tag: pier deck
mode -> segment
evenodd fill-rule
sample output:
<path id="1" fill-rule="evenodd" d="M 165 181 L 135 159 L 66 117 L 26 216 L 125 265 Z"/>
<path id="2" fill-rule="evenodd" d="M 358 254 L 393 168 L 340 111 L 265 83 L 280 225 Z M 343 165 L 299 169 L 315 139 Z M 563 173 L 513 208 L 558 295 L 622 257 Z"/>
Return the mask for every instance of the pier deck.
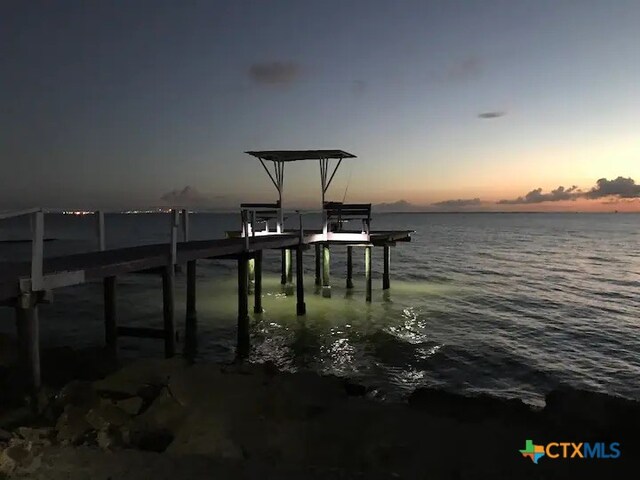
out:
<path id="1" fill-rule="evenodd" d="M 45 258 L 43 264 L 43 289 L 48 290 L 100 280 L 105 278 L 163 267 L 171 263 L 170 245 L 166 244 L 148 245 L 91 252 L 49 258 Z M 318 243 L 309 240 L 321 230 L 305 230 L 302 243 L 298 231 L 249 238 L 249 250 L 246 250 L 245 240 L 240 238 L 240 232 L 229 232 L 230 238 L 210 240 L 182 242 L 177 244 L 177 256 L 176 263 L 181 264 L 200 259 L 231 258 L 244 254 L 250 256 L 253 252 L 261 250 L 294 248 L 302 244 Z M 0 304 L 11 302 L 21 295 L 20 281 L 28 280 L 30 272 L 30 262 L 1 262 L 0 267 Z M 371 245 L 380 246 L 397 241 L 410 241 L 411 231 L 372 231 L 371 236 Z M 349 245 L 349 242 L 333 241 L 328 243 Z"/>

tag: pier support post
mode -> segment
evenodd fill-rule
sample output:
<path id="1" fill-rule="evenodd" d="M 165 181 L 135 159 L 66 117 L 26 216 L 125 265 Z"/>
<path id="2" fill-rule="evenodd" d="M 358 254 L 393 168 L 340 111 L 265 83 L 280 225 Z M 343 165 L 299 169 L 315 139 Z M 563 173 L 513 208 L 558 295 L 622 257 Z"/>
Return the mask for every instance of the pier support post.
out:
<path id="1" fill-rule="evenodd" d="M 297 315 L 306 315 L 306 305 L 304 299 L 304 280 L 303 250 L 302 246 L 298 246 L 296 250 L 296 292 L 297 298 L 296 309 Z"/>
<path id="2" fill-rule="evenodd" d="M 322 286 L 321 273 L 321 264 L 322 266 L 321 257 L 321 245 L 317 243 L 315 245 L 315 286 Z"/>
<path id="3" fill-rule="evenodd" d="M 353 247 L 348 245 L 347 250 L 347 272 L 346 287 L 347 289 L 351 289 L 354 287 L 353 282 L 353 264 L 352 259 Z"/>
<path id="4" fill-rule="evenodd" d="M 254 293 L 255 279 L 255 261 L 253 258 L 248 260 L 248 294 L 250 295 Z"/>
<path id="5" fill-rule="evenodd" d="M 371 274 L 372 260 L 371 255 L 372 247 L 368 245 L 365 249 L 365 274 L 366 296 L 366 301 L 371 303 L 372 299 L 372 278 Z"/>
<path id="6" fill-rule="evenodd" d="M 237 337 L 237 347 L 236 356 L 241 359 L 246 358 L 249 354 L 250 347 L 249 326 L 248 303 L 248 259 L 245 255 L 238 257 L 238 314 Z"/>
<path id="7" fill-rule="evenodd" d="M 117 325 L 116 302 L 116 277 L 113 276 L 103 278 L 104 310 L 105 332 L 105 342 L 108 349 L 114 356 L 117 352 Z"/>
<path id="8" fill-rule="evenodd" d="M 322 296 L 326 298 L 331 298 L 330 273 L 330 250 L 328 244 L 323 244 L 323 258 L 322 281 Z"/>
<path id="9" fill-rule="evenodd" d="M 21 297 L 16 308 L 16 316 L 20 362 L 26 382 L 32 394 L 37 392 L 41 386 L 41 370 L 40 361 L 38 307 L 31 294 L 26 294 Z"/>
<path id="10" fill-rule="evenodd" d="M 285 249 L 284 251 L 285 265 L 284 263 L 285 269 L 284 275 L 285 285 L 285 294 L 289 295 L 293 294 L 293 274 L 292 253 L 292 249 Z"/>
<path id="11" fill-rule="evenodd" d="M 185 354 L 187 358 L 191 358 L 195 357 L 197 350 L 197 322 L 196 299 L 196 260 L 187 261 L 187 273 L 186 309 L 185 328 Z"/>
<path id="12" fill-rule="evenodd" d="M 286 249 L 282 249 L 281 252 L 281 285 L 285 285 L 287 281 L 287 277 L 286 256 Z"/>
<path id="13" fill-rule="evenodd" d="M 175 354 L 175 323 L 174 319 L 175 301 L 175 265 L 172 263 L 164 267 L 162 275 L 163 289 L 163 308 L 164 330 L 165 352 L 165 358 L 172 358 Z"/>
<path id="14" fill-rule="evenodd" d="M 262 249 L 255 252 L 254 264 L 255 263 L 255 280 L 254 303 L 254 313 L 263 313 L 262 302 Z"/>
<path id="15" fill-rule="evenodd" d="M 390 251 L 391 247 L 387 245 L 384 246 L 383 276 L 383 290 L 386 290 L 390 288 Z"/>

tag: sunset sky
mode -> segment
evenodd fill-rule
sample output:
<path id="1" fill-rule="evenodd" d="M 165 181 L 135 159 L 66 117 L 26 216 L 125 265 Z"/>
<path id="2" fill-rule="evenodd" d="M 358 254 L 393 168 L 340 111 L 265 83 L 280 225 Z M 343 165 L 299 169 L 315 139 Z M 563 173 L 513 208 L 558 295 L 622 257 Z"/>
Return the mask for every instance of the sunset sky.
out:
<path id="1" fill-rule="evenodd" d="M 341 201 L 348 183 L 347 200 L 380 203 L 409 202 L 401 208 L 473 210 L 640 210 L 640 4 L 637 0 L 463 1 L 148 1 L 42 2 L 4 1 L 0 7 L 0 161 L 2 165 L 0 209 L 34 206 L 69 208 L 115 208 L 183 203 L 195 206 L 234 208 L 240 201 L 275 200 L 275 190 L 256 160 L 242 152 L 247 150 L 339 148 L 359 156 L 343 163 L 328 197 Z M 287 165 L 285 202 L 292 206 L 319 206 L 319 167 L 314 161 Z"/>

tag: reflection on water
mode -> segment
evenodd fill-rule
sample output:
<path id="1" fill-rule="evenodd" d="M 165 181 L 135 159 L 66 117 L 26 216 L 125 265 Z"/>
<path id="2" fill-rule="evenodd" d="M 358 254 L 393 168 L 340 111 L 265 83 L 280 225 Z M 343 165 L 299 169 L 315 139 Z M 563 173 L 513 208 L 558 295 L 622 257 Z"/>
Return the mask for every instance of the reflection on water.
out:
<path id="1" fill-rule="evenodd" d="M 283 294 L 279 283 L 277 251 L 265 254 L 264 314 L 251 316 L 252 362 L 270 361 L 287 371 L 306 369 L 350 377 L 379 389 L 388 398 L 396 398 L 423 384 L 468 393 L 484 392 L 506 396 L 518 396 L 538 404 L 546 392 L 562 383 L 632 397 L 640 397 L 640 228 L 640 215 L 378 215 L 374 220 L 376 228 L 416 229 L 412 243 L 393 249 L 391 291 L 381 291 L 381 251 L 373 251 L 374 288 L 372 304 L 365 303 L 363 258 L 357 249 L 354 253 L 354 290 L 345 289 L 345 248 L 332 248 L 332 299 L 321 298 L 313 284 L 313 250 L 305 253 L 307 316 L 296 317 L 295 297 Z M 198 263 L 198 285 L 199 353 L 204 359 L 231 360 L 234 354 L 237 310 L 235 264 L 230 261 L 203 261 Z M 93 284 L 56 291 L 54 304 L 42 306 L 42 340 L 49 345 L 77 345 L 102 343 L 101 285 Z M 149 276 L 133 275 L 118 279 L 118 307 L 121 325 L 161 326 L 161 279 Z M 139 243 L 141 231 L 147 241 L 166 241 L 166 218 L 151 216 L 145 219 L 107 217 L 108 245 Z M 194 238 L 216 237 L 225 229 L 237 227 L 237 216 L 193 215 Z M 89 249 L 91 224 L 65 225 L 65 240 L 46 247 L 53 251 Z M 123 356 L 162 355 L 162 341 L 121 339 Z M 177 316 L 179 328 L 183 328 L 184 276 L 177 276 Z M 12 311 L 0 308 L 0 330 L 13 331 Z M 26 248 L 14 245 L 15 251 L 0 247 L 0 258 L 13 258 Z M 47 223 L 55 237 L 58 218 Z M 136 226 L 135 221 L 143 221 L 149 224 Z"/>

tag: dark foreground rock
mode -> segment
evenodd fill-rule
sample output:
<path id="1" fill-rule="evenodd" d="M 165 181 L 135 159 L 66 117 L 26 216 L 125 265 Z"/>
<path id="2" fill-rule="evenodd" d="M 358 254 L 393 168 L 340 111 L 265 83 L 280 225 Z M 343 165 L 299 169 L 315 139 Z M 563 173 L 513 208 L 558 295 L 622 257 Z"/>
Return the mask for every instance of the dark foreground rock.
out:
<path id="1" fill-rule="evenodd" d="M 255 478 L 258 472 L 262 478 L 428 478 L 433 479 L 502 478 L 629 478 L 626 473 L 637 464 L 639 403 L 570 389 L 550 393 L 545 409 L 534 410 L 520 401 L 483 397 L 470 398 L 432 389 L 417 389 L 405 403 L 383 403 L 369 399 L 367 389 L 341 379 L 306 373 L 279 373 L 271 366 L 249 366 L 191 365 L 179 359 L 167 360 L 149 359 L 138 361 L 97 381 L 73 381 L 51 397 L 44 411 L 58 413 L 50 424 L 16 428 L 0 433 L 0 471 L 15 477 L 51 479 L 140 478 Z M 618 441 L 623 455 L 618 459 L 541 459 L 537 465 L 519 453 L 528 439 L 539 445 L 551 442 Z"/>

